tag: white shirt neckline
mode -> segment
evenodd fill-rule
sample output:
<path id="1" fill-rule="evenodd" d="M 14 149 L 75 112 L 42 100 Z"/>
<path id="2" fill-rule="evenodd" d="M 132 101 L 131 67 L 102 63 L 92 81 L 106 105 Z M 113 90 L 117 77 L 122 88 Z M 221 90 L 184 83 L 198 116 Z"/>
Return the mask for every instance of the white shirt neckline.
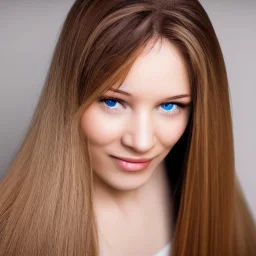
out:
<path id="1" fill-rule="evenodd" d="M 157 252 L 154 256 L 169 256 L 170 255 L 171 243 L 170 241 L 169 243 L 164 246 L 161 250 Z"/>

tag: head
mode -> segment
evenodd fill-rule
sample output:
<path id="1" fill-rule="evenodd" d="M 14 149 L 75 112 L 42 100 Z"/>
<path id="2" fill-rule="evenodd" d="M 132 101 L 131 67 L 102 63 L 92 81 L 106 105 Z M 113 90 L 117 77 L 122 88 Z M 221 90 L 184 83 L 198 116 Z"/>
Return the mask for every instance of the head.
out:
<path id="1" fill-rule="evenodd" d="M 0 253 L 11 254 L 22 250 L 25 255 L 79 255 L 97 255 L 99 251 L 96 223 L 93 208 L 93 182 L 96 176 L 111 187 L 120 190 L 130 190 L 146 184 L 155 169 L 164 164 L 173 184 L 172 196 L 176 206 L 175 233 L 173 244 L 173 255 L 233 255 L 246 249 L 236 241 L 245 241 L 238 234 L 245 234 L 240 230 L 233 230 L 234 210 L 234 155 L 232 126 L 227 76 L 221 50 L 215 32 L 206 12 L 197 0 L 134 0 L 93 1 L 77 0 L 72 7 L 64 23 L 53 57 L 45 85 L 24 141 L 1 185 L 0 234 L 3 238 L 0 244 Z M 110 156 L 138 158 L 143 157 L 154 158 L 148 169 L 136 176 L 125 173 L 115 167 Z M 162 105 L 167 97 L 186 94 L 191 96 L 172 101 L 171 107 Z M 124 100 L 125 104 L 100 101 L 106 95 Z M 131 94 L 126 97 L 110 90 L 118 88 Z M 177 109 L 176 102 L 190 104 L 187 108 Z M 172 109 L 174 114 L 165 114 Z M 23 247 L 28 240 L 29 246 Z"/>
<path id="2" fill-rule="evenodd" d="M 89 145 L 92 159 L 92 166 L 95 178 L 101 181 L 93 184 L 109 189 L 115 189 L 121 191 L 127 191 L 136 189 L 147 183 L 152 176 L 153 172 L 158 172 L 162 170 L 163 162 L 166 156 L 181 137 L 184 132 L 189 120 L 191 106 L 191 91 L 189 78 L 187 73 L 185 60 L 177 45 L 164 38 L 156 42 L 153 40 L 149 41 L 143 52 L 138 56 L 128 74 L 121 85 L 117 84 L 112 87 L 88 107 L 83 114 L 81 120 L 81 124 L 82 130 L 89 141 Z M 144 170 L 136 172 L 129 172 L 117 165 L 113 157 L 139 159 L 143 158 L 152 159 L 150 165 Z"/>

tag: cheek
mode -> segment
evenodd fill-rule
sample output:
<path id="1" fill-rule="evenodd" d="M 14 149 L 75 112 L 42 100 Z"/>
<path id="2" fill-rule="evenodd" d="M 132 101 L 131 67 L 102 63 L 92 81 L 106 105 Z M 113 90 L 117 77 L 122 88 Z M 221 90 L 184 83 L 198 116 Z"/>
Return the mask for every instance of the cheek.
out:
<path id="1" fill-rule="evenodd" d="M 186 128 L 188 121 L 188 119 L 184 116 L 179 116 L 181 117 L 177 117 L 177 119 L 173 119 L 164 123 L 162 123 L 157 126 L 157 130 L 158 138 L 162 145 L 167 148 L 173 147 L 183 134 Z"/>
<path id="2" fill-rule="evenodd" d="M 104 145 L 105 144 L 109 143 L 116 138 L 118 134 L 118 130 L 120 130 L 120 126 L 114 121 L 116 120 L 110 120 L 108 115 L 101 110 L 99 108 L 96 104 L 88 108 L 82 116 L 81 121 L 81 128 L 84 133 L 88 138 L 92 144 Z"/>

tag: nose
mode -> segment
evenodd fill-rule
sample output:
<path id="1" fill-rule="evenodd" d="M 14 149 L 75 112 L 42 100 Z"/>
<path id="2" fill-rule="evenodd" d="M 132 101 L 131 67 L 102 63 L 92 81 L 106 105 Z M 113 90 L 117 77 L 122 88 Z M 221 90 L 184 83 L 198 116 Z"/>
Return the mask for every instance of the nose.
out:
<path id="1" fill-rule="evenodd" d="M 139 153 L 145 153 L 151 150 L 154 146 L 156 141 L 153 122 L 149 115 L 145 114 L 146 113 L 141 113 L 141 114 L 132 119 L 122 136 L 122 144 L 133 149 L 135 151 Z"/>

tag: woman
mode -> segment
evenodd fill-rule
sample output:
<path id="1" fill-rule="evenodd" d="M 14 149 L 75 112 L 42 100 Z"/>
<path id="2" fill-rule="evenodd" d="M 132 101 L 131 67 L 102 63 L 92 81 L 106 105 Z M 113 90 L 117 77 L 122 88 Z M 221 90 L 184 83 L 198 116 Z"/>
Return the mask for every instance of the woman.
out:
<path id="1" fill-rule="evenodd" d="M 89 255 L 159 255 L 167 250 L 167 255 L 183 256 L 188 255 L 255 255 L 256 249 L 255 226 L 235 175 L 233 135 L 227 76 L 222 53 L 212 25 L 205 11 L 197 0 L 164 1 L 154 0 L 120 0 L 106 1 L 102 0 L 86 1 L 79 0 L 74 3 L 67 17 L 57 44 L 45 84 L 31 123 L 23 143 L 1 183 L 0 192 L 0 255 Z M 128 162 L 148 157 L 151 162 L 136 164 Z M 182 94 L 182 98 L 165 101 L 165 98 Z M 121 97 L 120 90 L 131 93 Z M 131 157 L 126 161 L 118 158 Z"/>

